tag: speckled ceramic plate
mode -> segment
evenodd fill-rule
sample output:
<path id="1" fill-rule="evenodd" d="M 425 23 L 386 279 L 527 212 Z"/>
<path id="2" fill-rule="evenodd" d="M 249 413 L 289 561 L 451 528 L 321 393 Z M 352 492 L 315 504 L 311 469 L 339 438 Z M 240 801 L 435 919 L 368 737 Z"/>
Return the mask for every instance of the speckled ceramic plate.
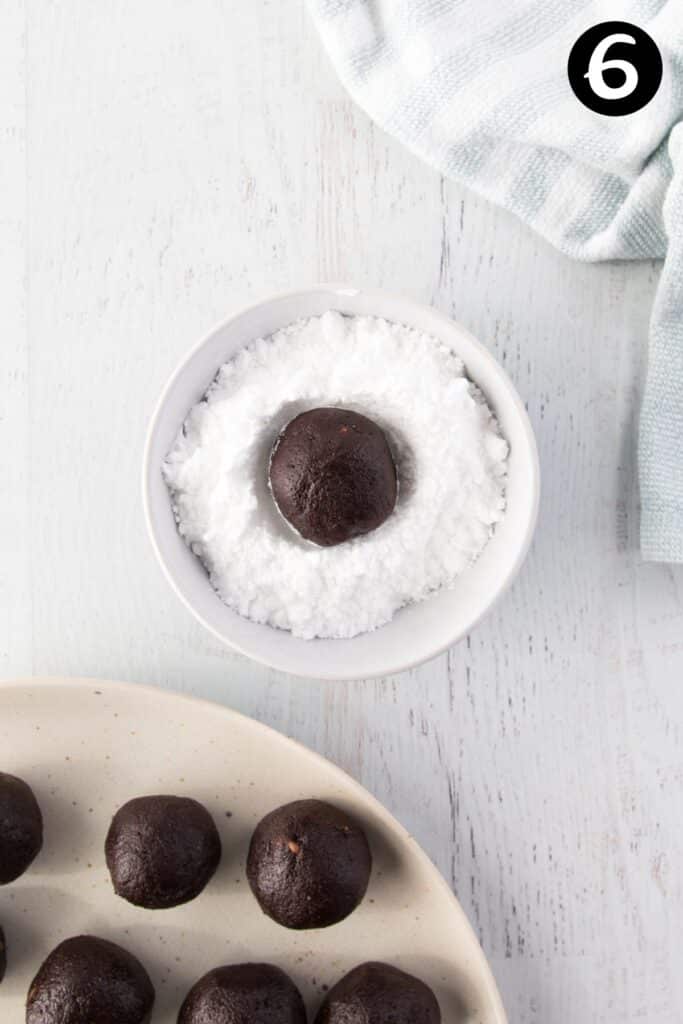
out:
<path id="1" fill-rule="evenodd" d="M 447 885 L 413 839 L 371 796 L 336 767 L 274 731 L 222 707 L 144 687 L 82 680 L 49 679 L 0 684 L 0 768 L 25 778 L 33 786 L 45 816 L 45 848 L 28 872 L 14 884 L 0 888 L 0 918 L 8 943 L 8 973 L 0 988 L 1 1024 L 22 1024 L 28 984 L 47 953 L 62 939 L 85 931 L 116 941 L 138 956 L 148 969 L 158 993 L 153 1024 L 175 1024 L 178 1008 L 189 987 L 208 969 L 229 962 L 270 961 L 287 970 L 301 989 L 313 1016 L 325 988 L 365 959 L 383 959 L 418 975 L 433 987 L 440 1001 L 444 1024 L 505 1024 L 506 1019 L 492 975 L 465 916 Z M 376 863 L 369 891 L 361 907 L 344 922 L 326 930 L 290 933 L 263 916 L 251 894 L 245 878 L 246 849 L 253 826 L 266 812 L 289 800 L 315 796 L 344 806 L 366 825 Z M 135 908 L 114 896 L 104 861 L 103 842 L 113 812 L 130 797 L 152 793 L 189 794 L 211 809 L 223 838 L 223 860 L 215 878 L 195 902 L 171 910 L 152 912 Z"/>

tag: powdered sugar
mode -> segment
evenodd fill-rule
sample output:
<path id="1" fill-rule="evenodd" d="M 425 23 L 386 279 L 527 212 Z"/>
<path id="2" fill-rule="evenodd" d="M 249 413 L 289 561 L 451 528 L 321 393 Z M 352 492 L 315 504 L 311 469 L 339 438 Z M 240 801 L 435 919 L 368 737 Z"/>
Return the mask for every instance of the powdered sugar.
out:
<path id="1" fill-rule="evenodd" d="M 202 561 L 221 600 L 243 615 L 304 637 L 349 637 L 384 624 L 405 604 L 422 599 L 441 587 L 448 587 L 479 555 L 504 512 L 504 493 L 508 447 L 482 395 L 467 378 L 462 362 L 441 342 L 407 327 L 372 317 L 347 318 L 332 312 L 293 324 L 268 339 L 256 340 L 220 369 L 204 400 L 192 409 L 163 467 L 180 533 Z M 298 538 L 278 515 L 266 481 L 271 446 L 286 423 L 301 411 L 319 406 L 337 406 L 357 410 L 377 422 L 389 437 L 398 469 L 401 490 L 395 512 L 378 530 L 336 547 L 320 549 Z"/>

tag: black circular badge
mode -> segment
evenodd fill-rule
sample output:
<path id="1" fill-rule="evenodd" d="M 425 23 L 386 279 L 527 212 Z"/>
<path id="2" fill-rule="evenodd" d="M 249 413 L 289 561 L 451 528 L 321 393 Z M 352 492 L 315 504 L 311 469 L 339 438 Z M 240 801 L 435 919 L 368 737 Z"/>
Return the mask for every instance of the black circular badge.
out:
<path id="1" fill-rule="evenodd" d="M 593 112 L 610 116 L 622 116 L 634 113 L 646 106 L 658 92 L 663 76 L 663 64 L 660 51 L 651 36 L 641 28 L 628 22 L 609 21 L 597 25 L 585 32 L 574 45 L 568 61 L 568 75 L 571 86 L 578 99 Z"/>

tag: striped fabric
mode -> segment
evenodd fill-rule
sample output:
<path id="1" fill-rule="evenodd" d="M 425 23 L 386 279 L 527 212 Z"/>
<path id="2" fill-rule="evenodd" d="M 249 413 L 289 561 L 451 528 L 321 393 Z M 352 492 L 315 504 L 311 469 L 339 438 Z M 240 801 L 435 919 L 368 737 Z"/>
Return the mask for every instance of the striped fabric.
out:
<path id="1" fill-rule="evenodd" d="M 649 368 L 640 432 L 641 539 L 644 558 L 683 563 L 683 123 L 683 0 L 421 0 L 307 0 L 324 43 L 345 86 L 370 117 L 444 174 L 457 179 L 513 212 L 569 256 L 583 260 L 666 258 L 652 321 Z M 646 29 L 659 45 L 665 64 L 664 81 L 653 101 L 636 114 L 608 118 L 591 112 L 573 96 L 565 70 L 572 46 L 585 30 L 606 20 L 629 21 Z"/>

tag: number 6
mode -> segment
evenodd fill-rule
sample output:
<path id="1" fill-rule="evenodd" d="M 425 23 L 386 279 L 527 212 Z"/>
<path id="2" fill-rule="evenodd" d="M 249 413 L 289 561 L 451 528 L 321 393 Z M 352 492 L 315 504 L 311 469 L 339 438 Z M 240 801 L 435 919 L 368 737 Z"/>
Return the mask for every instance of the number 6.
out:
<path id="1" fill-rule="evenodd" d="M 614 43 L 625 43 L 636 45 L 636 38 L 623 33 L 615 33 L 608 36 L 597 45 L 591 57 L 588 70 L 584 77 L 588 79 L 591 88 L 598 97 L 605 100 L 618 100 L 629 96 L 636 90 L 639 80 L 638 69 L 628 61 L 617 59 L 606 60 L 607 51 Z M 625 80 L 622 85 L 615 87 L 609 86 L 604 77 L 605 70 L 621 70 L 625 76 Z"/>

